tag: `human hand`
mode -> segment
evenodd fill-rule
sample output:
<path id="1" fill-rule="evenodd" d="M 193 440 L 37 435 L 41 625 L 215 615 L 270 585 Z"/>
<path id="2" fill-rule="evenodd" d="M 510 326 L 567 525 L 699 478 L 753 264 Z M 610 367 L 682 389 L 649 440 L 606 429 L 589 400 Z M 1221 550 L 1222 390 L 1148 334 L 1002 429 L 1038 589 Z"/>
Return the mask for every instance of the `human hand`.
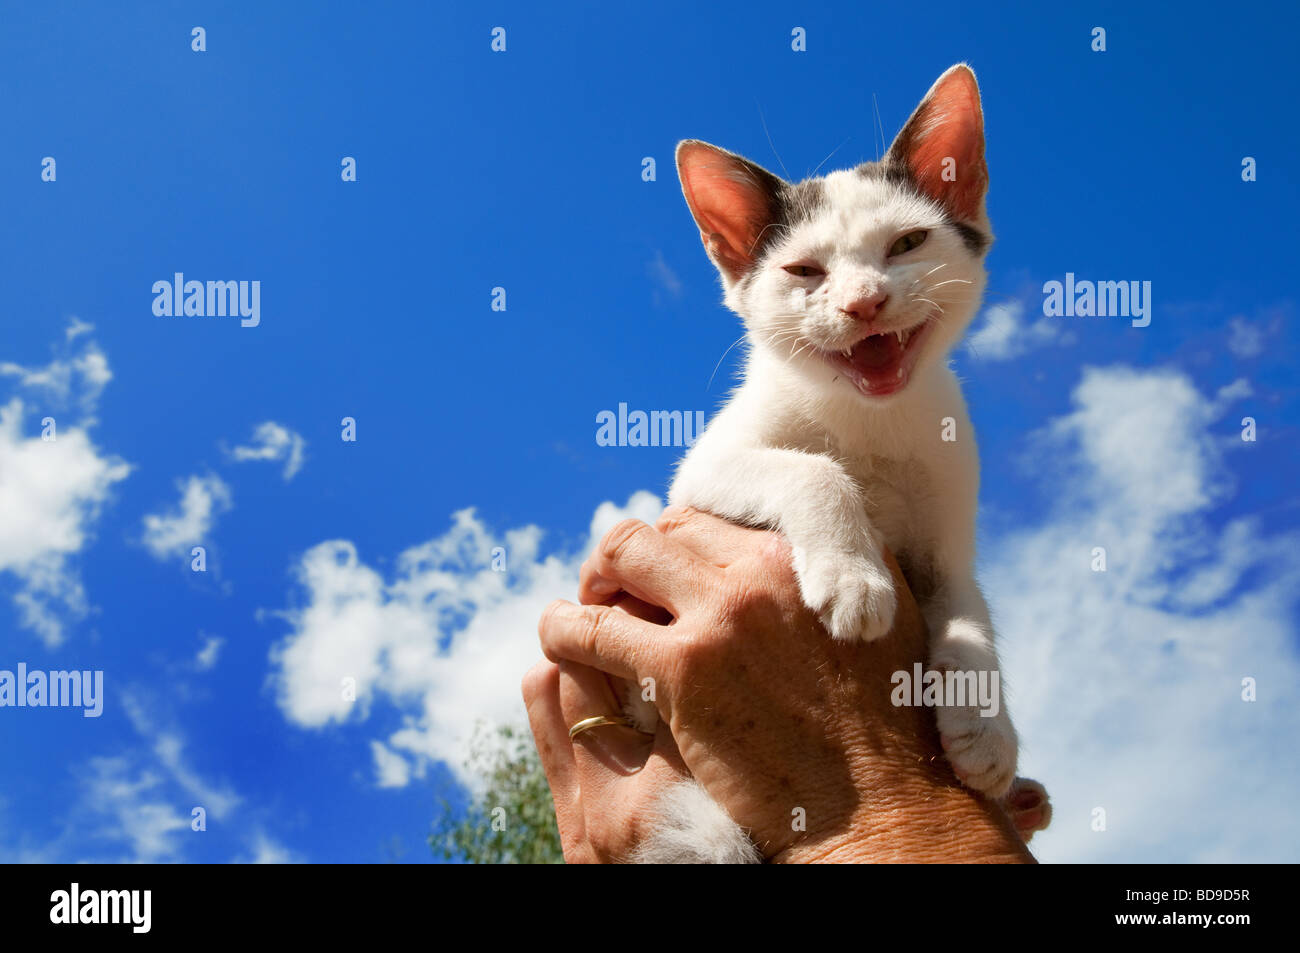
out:
<path id="1" fill-rule="evenodd" d="M 868 645 L 835 643 L 800 599 L 787 545 L 780 535 L 737 527 L 694 510 L 667 510 L 656 530 L 635 521 L 622 522 L 608 534 L 582 569 L 579 606 L 558 602 L 549 607 L 539 628 L 545 653 L 554 661 L 577 662 L 630 680 L 653 679 L 658 710 L 678 744 L 680 763 L 659 733 L 654 743 L 661 753 L 649 781 L 637 787 L 631 823 L 613 825 L 632 843 L 653 809 L 652 787 L 670 782 L 684 765 L 727 812 L 750 832 L 765 857 L 780 860 L 1030 860 L 1002 809 L 961 788 L 942 757 L 931 711 L 891 705 L 891 674 L 926 660 L 925 625 L 892 559 L 891 566 L 900 595 L 896 625 L 890 637 Z M 602 698 L 591 691 L 592 683 L 570 670 L 583 701 L 599 708 L 566 711 L 563 737 L 552 727 L 538 736 L 555 765 L 569 725 L 587 715 L 620 711 L 612 689 Z M 573 747 L 576 767 L 594 744 L 608 745 L 627 729 L 607 728 L 585 733 Z M 637 614 L 603 603 L 632 596 Z M 626 857 L 624 842 L 592 851 Z M 654 618 L 652 606 L 663 606 L 671 617 Z M 598 812 L 588 803 L 580 813 L 588 819 Z"/>
<path id="2" fill-rule="evenodd" d="M 666 724 L 660 721 L 653 738 L 629 727 L 606 727 L 570 740 L 569 727 L 592 715 L 621 716 L 623 709 L 622 683 L 593 668 L 570 661 L 542 661 L 534 665 L 524 677 L 522 689 L 529 720 L 552 792 L 563 853 L 568 863 L 605 863 L 626 861 L 653 823 L 659 794 L 688 773 Z M 623 594 L 606 600 L 612 611 L 625 612 L 645 621 L 661 623 L 668 621 L 664 612 Z"/>

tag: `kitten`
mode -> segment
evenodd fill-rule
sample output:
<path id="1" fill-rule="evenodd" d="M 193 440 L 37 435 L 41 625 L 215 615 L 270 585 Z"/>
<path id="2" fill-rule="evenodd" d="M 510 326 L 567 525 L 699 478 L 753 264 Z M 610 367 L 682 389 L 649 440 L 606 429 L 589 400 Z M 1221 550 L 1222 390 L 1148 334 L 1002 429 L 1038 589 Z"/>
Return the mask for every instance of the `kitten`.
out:
<path id="1" fill-rule="evenodd" d="M 988 673 L 998 669 L 988 608 L 974 578 L 978 462 L 971 422 L 947 356 L 975 314 L 985 285 L 983 257 L 994 237 L 984 208 L 987 179 L 980 97 L 973 71 L 959 63 L 938 79 L 881 160 L 791 185 L 738 155 L 700 141 L 682 141 L 676 155 L 683 192 L 709 256 L 720 271 L 725 303 L 744 319 L 749 347 L 743 382 L 680 464 L 668 496 L 672 504 L 688 505 L 737 522 L 780 530 L 789 539 L 802 596 L 835 639 L 868 641 L 884 636 L 892 626 L 897 599 L 881 548 L 887 545 L 902 566 L 930 627 L 932 670 Z M 693 781 L 682 781 L 663 798 L 656 832 L 635 858 L 644 861 L 755 861 L 759 855 L 747 836 Z M 976 707 L 936 707 L 936 716 L 948 759 L 967 785 L 993 799 L 1006 795 L 1015 777 L 1018 739 L 1000 697 L 996 716 L 984 718 Z M 646 729 L 658 715 L 633 692 L 628 711 Z"/>

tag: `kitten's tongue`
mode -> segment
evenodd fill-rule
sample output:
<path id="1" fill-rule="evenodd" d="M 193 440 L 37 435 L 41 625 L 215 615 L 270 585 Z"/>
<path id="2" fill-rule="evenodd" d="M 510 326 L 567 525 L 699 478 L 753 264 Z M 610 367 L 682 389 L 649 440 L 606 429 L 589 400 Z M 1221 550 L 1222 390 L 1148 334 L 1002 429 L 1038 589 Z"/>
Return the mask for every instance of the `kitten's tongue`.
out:
<path id="1" fill-rule="evenodd" d="M 895 334 L 873 334 L 859 342 L 852 348 L 850 360 L 855 367 L 865 374 L 895 369 L 904 352 L 904 348 Z"/>

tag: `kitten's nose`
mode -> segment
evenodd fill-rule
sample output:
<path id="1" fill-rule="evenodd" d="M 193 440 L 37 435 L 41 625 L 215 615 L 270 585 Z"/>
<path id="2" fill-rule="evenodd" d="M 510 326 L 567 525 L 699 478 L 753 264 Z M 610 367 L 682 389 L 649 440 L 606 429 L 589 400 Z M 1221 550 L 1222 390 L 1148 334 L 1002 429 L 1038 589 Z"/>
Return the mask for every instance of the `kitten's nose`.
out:
<path id="1" fill-rule="evenodd" d="M 841 310 L 852 318 L 863 323 L 870 323 L 884 307 L 888 299 L 888 295 L 882 291 L 872 295 L 854 300 L 846 307 Z"/>

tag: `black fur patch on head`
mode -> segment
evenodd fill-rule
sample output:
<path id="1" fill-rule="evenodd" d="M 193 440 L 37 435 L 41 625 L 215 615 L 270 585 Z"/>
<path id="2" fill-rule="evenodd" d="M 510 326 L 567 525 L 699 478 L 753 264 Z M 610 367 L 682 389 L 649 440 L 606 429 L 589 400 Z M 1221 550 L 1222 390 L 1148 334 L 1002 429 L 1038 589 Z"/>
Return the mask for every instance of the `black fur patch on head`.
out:
<path id="1" fill-rule="evenodd" d="M 857 166 L 854 171 L 863 178 L 878 179 L 896 185 L 909 188 L 915 192 L 917 185 L 909 167 L 904 163 L 895 160 L 888 155 L 883 159 L 876 162 L 865 162 Z"/>
<path id="2" fill-rule="evenodd" d="M 779 233 L 812 221 L 825 206 L 826 201 L 823 183 L 820 179 L 809 179 L 798 183 L 790 184 L 760 169 L 770 180 L 770 221 L 762 230 L 752 252 L 755 265 L 737 280 L 743 293 L 756 275 L 759 263 L 767 249 L 779 239 Z M 765 185 L 769 180 L 763 179 Z"/>
<path id="3" fill-rule="evenodd" d="M 781 190 L 779 199 L 780 223 L 789 226 L 794 226 L 812 221 L 825 206 L 826 200 L 822 179 L 809 179 L 795 184 L 788 184 Z"/>
<path id="4" fill-rule="evenodd" d="M 927 198 L 920 189 L 908 165 L 888 156 L 878 162 L 865 162 L 856 167 L 854 171 L 862 177 L 879 179 L 909 191 L 921 198 Z M 992 238 L 979 228 L 969 223 L 955 219 L 945 211 L 945 223 L 957 231 L 963 242 L 973 255 L 981 256 L 988 250 Z"/>
<path id="5" fill-rule="evenodd" d="M 772 175 L 769 190 L 770 199 L 768 222 L 762 229 L 751 253 L 756 263 L 760 260 L 767 248 L 776 241 L 782 231 L 789 230 L 812 221 L 825 205 L 825 196 L 822 180 L 812 179 L 790 185 Z"/>
<path id="6" fill-rule="evenodd" d="M 964 222 L 949 218 L 948 223 L 957 230 L 969 250 L 976 256 L 982 256 L 987 250 L 991 243 L 991 239 L 981 230 Z"/>

